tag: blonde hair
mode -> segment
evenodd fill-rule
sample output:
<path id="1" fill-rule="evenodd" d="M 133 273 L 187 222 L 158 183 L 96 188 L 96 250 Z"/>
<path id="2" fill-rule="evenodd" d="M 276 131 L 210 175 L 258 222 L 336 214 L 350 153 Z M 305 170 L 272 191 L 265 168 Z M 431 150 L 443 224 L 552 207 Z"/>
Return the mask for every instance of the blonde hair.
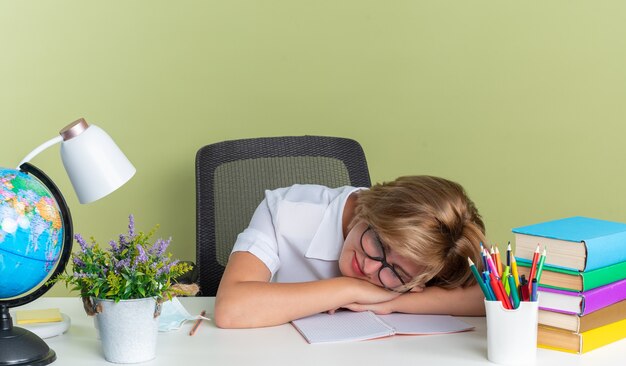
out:
<path id="1" fill-rule="evenodd" d="M 482 261 L 480 254 L 480 244 L 485 240 L 485 229 L 481 216 L 461 185 L 443 178 L 428 176 L 405 176 L 390 182 L 374 185 L 368 190 L 358 191 L 355 215 L 351 227 L 361 220 L 368 223 L 376 232 L 384 245 L 401 256 L 414 262 L 424 270 L 403 287 L 432 285 L 447 288 L 465 287 L 475 283 L 466 259 L 470 257 L 480 270 Z"/>

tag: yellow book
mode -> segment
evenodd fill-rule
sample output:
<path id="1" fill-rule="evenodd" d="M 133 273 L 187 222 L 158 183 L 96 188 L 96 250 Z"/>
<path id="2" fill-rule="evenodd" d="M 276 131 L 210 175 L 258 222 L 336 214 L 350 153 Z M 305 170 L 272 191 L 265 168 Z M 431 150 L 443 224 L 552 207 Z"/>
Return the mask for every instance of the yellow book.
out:
<path id="1" fill-rule="evenodd" d="M 16 323 L 19 324 L 47 323 L 50 322 L 61 322 L 63 319 L 60 312 L 59 308 L 53 308 L 49 309 L 44 309 L 22 310 L 18 310 L 15 312 L 16 318 Z"/>
<path id="2" fill-rule="evenodd" d="M 539 325 L 537 338 L 538 346 L 544 348 L 576 353 L 584 353 L 611 343 L 621 339 L 626 338 L 626 318 L 594 329 L 580 333 L 572 332 L 562 329 Z"/>

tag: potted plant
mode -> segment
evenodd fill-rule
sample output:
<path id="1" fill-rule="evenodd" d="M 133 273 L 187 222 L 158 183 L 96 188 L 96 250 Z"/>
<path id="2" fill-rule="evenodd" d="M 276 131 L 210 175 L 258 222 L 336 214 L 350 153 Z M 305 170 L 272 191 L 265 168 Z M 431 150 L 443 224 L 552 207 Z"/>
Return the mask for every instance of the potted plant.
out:
<path id="1" fill-rule="evenodd" d="M 106 360 L 118 363 L 133 363 L 146 361 L 156 357 L 156 343 L 160 305 L 163 301 L 180 294 L 195 294 L 198 287 L 175 284 L 172 280 L 190 270 L 190 264 L 171 259 L 172 255 L 166 251 L 172 239 L 158 239 L 151 244 L 150 240 L 159 225 L 146 234 L 135 230 L 134 216 L 129 215 L 128 233 L 119 235 L 118 240 L 111 240 L 105 248 L 101 247 L 92 236 L 90 243 L 86 242 L 79 233 L 74 236 L 81 249 L 72 253 L 73 269 L 56 277 L 53 281 L 62 281 L 73 290 L 79 291 L 86 311 L 90 315 L 94 315 Z"/>

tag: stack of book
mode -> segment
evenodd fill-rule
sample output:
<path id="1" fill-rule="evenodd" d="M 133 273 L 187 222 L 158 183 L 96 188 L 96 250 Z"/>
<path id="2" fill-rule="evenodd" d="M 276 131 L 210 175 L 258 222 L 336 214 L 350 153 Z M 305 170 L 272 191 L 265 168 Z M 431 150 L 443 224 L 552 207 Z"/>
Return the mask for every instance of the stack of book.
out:
<path id="1" fill-rule="evenodd" d="M 516 253 L 519 275 L 529 276 L 531 261 L 538 245 L 549 249 L 541 275 L 538 279 L 539 322 L 537 339 L 539 347 L 578 353 L 584 353 L 626 337 L 626 224 L 583 217 L 572 217 L 512 229 L 515 236 Z"/>

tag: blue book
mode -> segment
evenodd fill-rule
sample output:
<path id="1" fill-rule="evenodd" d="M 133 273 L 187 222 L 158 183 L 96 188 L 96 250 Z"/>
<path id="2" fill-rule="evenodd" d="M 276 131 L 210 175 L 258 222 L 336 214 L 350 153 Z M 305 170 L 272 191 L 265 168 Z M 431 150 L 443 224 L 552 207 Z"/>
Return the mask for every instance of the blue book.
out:
<path id="1" fill-rule="evenodd" d="M 572 217 L 516 228 L 512 230 L 515 235 L 515 248 L 516 256 L 531 261 L 538 244 L 543 248 L 547 249 L 545 264 L 563 268 L 581 271 L 589 271 L 626 261 L 626 224 L 584 217 Z"/>

